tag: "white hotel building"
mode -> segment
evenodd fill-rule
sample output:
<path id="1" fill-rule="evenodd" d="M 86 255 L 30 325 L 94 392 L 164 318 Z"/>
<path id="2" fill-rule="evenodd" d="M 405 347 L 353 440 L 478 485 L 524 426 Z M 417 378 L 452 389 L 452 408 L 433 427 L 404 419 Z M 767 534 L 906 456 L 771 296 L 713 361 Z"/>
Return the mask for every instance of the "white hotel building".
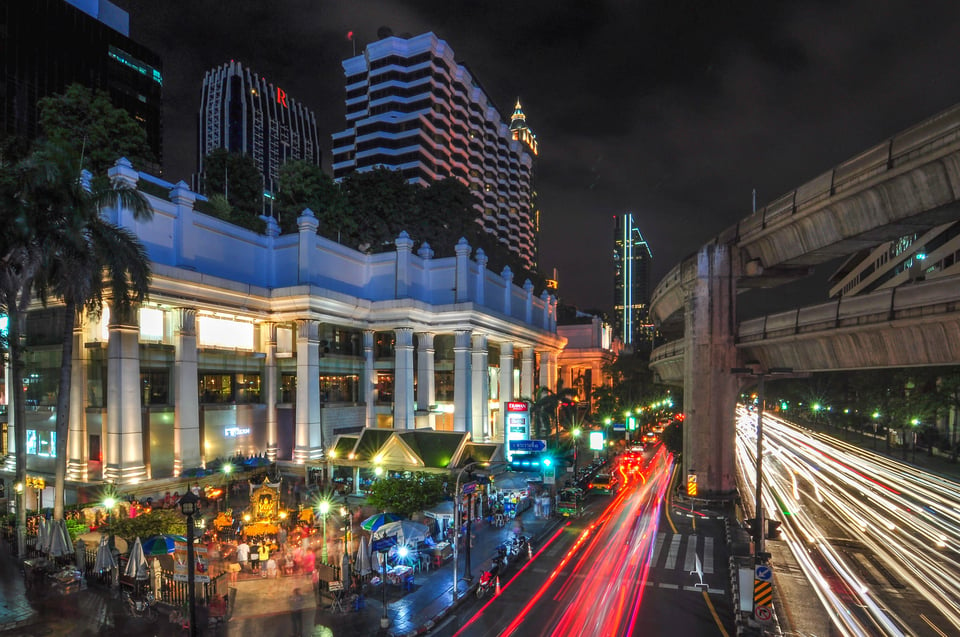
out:
<path id="1" fill-rule="evenodd" d="M 181 182 L 174 185 L 135 170 L 121 159 L 110 175 L 142 190 L 155 213 L 150 221 L 135 221 L 127 209 L 109 209 L 103 213 L 113 222 L 134 232 L 147 249 L 154 270 L 149 297 L 133 318 L 86 316 L 76 324 L 68 447 L 68 479 L 81 483 L 109 480 L 121 485 L 176 475 L 218 457 L 264 453 L 272 459 L 301 463 L 320 458 L 338 434 L 359 433 L 370 427 L 406 431 L 419 428 L 466 432 L 474 442 L 502 442 L 504 402 L 534 395 L 537 385 L 556 387 L 557 358 L 566 340 L 556 334 L 556 299 L 485 269 L 486 257 L 461 241 L 454 257 L 434 259 L 429 245 L 415 245 L 404 233 L 396 239 L 394 252 L 366 255 L 318 236 L 318 222 L 308 209 L 299 218 L 299 232 L 282 235 L 272 219 L 263 235 L 201 213 L 206 201 Z M 11 467 L 15 426 L 27 426 L 28 471 L 52 476 L 54 413 L 60 363 L 59 326 L 65 318 L 61 307 L 34 305 L 27 320 L 25 381 L 28 403 L 26 423 L 14 423 L 9 409 L 4 450 Z"/>
<path id="2" fill-rule="evenodd" d="M 410 182 L 425 185 L 451 176 L 463 182 L 475 195 L 479 224 L 524 261 L 529 271 L 536 269 L 538 221 L 533 184 L 533 160 L 539 151 L 537 139 L 529 127 L 518 100 L 508 124 L 468 69 L 457 62 L 448 43 L 429 33 L 407 38 L 393 36 L 368 44 L 362 54 L 343 61 L 346 85 L 346 129 L 333 135 L 333 170 L 335 178 L 380 166 L 401 172 Z"/>

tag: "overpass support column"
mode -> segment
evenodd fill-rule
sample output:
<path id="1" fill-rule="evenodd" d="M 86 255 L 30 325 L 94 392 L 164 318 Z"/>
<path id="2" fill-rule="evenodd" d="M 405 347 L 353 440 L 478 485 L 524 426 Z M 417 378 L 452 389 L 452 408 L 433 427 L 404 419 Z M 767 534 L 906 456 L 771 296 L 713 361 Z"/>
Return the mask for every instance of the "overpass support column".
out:
<path id="1" fill-rule="evenodd" d="M 729 371 L 737 365 L 737 354 L 734 341 L 736 322 L 736 279 L 740 272 L 735 248 L 727 244 L 703 246 L 697 256 L 697 275 L 685 305 L 684 395 L 683 479 L 693 471 L 697 474 L 702 496 L 732 493 L 736 488 L 734 455 L 735 433 L 735 408 L 739 380 Z"/>

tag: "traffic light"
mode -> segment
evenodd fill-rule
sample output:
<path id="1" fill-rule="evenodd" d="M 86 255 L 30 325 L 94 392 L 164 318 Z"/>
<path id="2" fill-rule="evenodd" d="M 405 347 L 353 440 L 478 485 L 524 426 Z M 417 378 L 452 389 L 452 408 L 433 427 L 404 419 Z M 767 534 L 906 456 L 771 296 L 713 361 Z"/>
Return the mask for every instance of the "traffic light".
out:
<path id="1" fill-rule="evenodd" d="M 756 518 L 748 518 L 744 520 L 751 537 L 755 542 L 759 539 L 757 526 L 757 522 Z"/>
<path id="2" fill-rule="evenodd" d="M 780 527 L 782 523 L 777 520 L 770 519 L 766 520 L 767 527 L 766 534 L 766 538 L 774 540 L 779 539 L 781 534 Z"/>
<path id="3" fill-rule="evenodd" d="M 544 456 L 541 461 L 543 466 L 547 468 L 549 468 L 552 464 L 552 459 L 548 456 Z"/>

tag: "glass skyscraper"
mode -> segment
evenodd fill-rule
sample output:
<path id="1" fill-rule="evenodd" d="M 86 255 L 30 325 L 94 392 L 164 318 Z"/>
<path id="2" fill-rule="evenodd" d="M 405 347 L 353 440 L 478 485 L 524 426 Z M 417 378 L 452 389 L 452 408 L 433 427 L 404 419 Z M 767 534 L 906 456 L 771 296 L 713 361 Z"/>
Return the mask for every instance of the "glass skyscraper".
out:
<path id="1" fill-rule="evenodd" d="M 649 246 L 636 225 L 632 213 L 614 216 L 614 265 L 615 269 L 614 296 L 614 324 L 615 332 L 625 344 L 637 344 L 652 339 L 654 327 L 649 320 L 650 286 L 650 267 L 653 256 Z"/>

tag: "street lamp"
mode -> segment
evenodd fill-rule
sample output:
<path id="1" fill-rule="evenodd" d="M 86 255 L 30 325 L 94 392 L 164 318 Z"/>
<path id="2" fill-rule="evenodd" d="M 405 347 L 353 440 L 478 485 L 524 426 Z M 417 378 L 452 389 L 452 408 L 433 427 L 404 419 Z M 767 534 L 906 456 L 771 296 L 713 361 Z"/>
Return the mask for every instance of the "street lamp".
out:
<path id="1" fill-rule="evenodd" d="M 763 429 L 762 424 L 765 399 L 764 394 L 764 382 L 767 376 L 778 374 L 788 374 L 793 372 L 792 368 L 771 368 L 765 372 L 756 366 L 745 368 L 732 368 L 730 373 L 741 374 L 748 374 L 757 378 L 758 386 L 757 431 L 755 514 L 755 558 L 757 562 L 761 562 L 765 559 L 764 550 L 764 520 L 762 506 L 762 445 Z"/>
<path id="2" fill-rule="evenodd" d="M 322 518 L 322 546 L 321 559 L 324 564 L 327 564 L 328 555 L 327 552 L 326 523 L 327 516 L 330 510 L 330 503 L 326 500 L 322 500 L 318 506 L 318 511 Z"/>
<path id="3" fill-rule="evenodd" d="M 118 501 L 112 496 L 104 499 L 103 504 L 107 511 L 107 522 L 110 530 L 108 544 L 111 554 L 115 547 L 115 537 L 112 522 L 113 511 Z"/>
<path id="4" fill-rule="evenodd" d="M 180 499 L 179 504 L 182 513 L 187 519 L 187 559 L 190 626 L 190 637 L 196 637 L 197 633 L 196 612 L 195 581 L 194 540 L 194 516 L 197 512 L 199 498 L 188 489 Z"/>
<path id="5" fill-rule="evenodd" d="M 572 433 L 574 444 L 574 482 L 578 481 L 578 456 L 579 438 L 581 434 L 580 428 L 574 428 L 571 433 Z"/>
<path id="6" fill-rule="evenodd" d="M 22 560 L 26 555 L 26 529 L 20 522 L 21 517 L 20 512 L 20 507 L 26 507 L 23 481 L 19 481 L 14 484 L 14 489 L 16 496 L 17 518 L 17 525 L 16 529 L 17 535 L 17 554 Z"/>

